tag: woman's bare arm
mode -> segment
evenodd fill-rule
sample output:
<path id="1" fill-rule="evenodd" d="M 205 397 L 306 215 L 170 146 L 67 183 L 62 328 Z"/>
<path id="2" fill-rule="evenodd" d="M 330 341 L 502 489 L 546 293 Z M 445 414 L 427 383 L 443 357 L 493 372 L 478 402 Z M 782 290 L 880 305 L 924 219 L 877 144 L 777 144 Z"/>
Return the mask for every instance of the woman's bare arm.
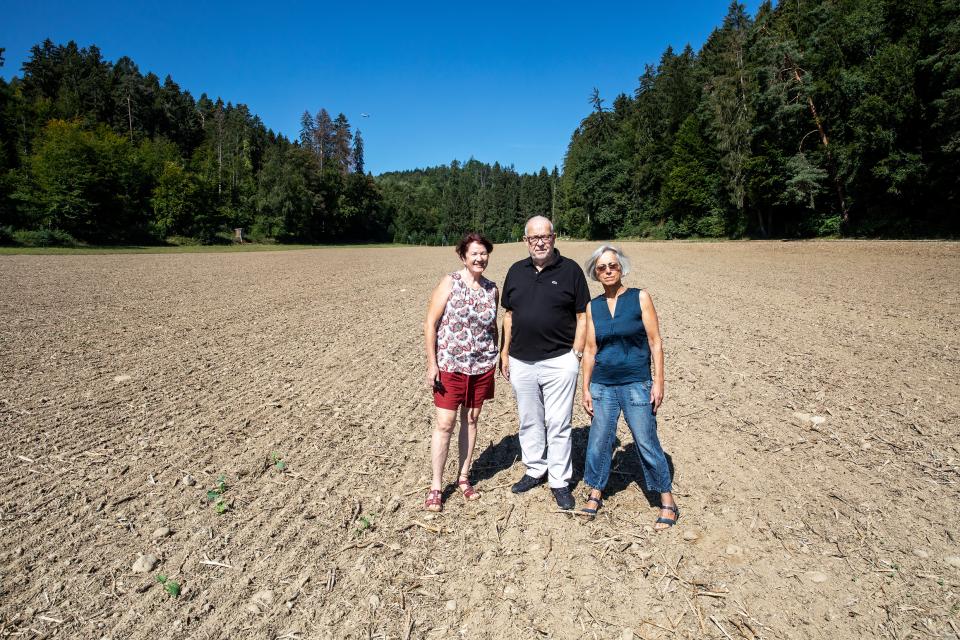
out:
<path id="1" fill-rule="evenodd" d="M 426 363 L 425 386 L 433 388 L 439 372 L 437 361 L 437 328 L 452 290 L 452 278 L 447 274 L 439 283 L 432 293 L 429 303 L 424 324 L 425 349 L 426 353 Z"/>
<path id="2" fill-rule="evenodd" d="M 657 313 L 650 295 L 646 290 L 640 290 L 640 300 L 643 323 L 648 339 L 653 367 L 653 382 L 651 392 L 651 401 L 654 415 L 662 403 L 664 395 L 664 357 Z"/>

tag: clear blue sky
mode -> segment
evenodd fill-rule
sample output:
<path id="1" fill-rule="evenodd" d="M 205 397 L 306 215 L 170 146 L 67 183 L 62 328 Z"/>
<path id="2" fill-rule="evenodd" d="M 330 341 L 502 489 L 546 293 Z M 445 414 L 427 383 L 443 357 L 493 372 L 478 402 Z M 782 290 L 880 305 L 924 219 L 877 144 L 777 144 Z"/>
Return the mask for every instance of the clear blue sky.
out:
<path id="1" fill-rule="evenodd" d="M 375 173 L 443 164 L 472 157 L 529 171 L 560 165 L 571 133 L 590 109 L 587 100 L 595 85 L 610 105 L 618 92 L 632 93 L 646 62 L 655 64 L 667 45 L 699 47 L 727 13 L 728 0 L 694 0 L 686 2 L 548 2 L 326 3 L 258 2 L 126 2 L 7 0 L 0 22 L 0 46 L 7 49 L 3 77 L 17 75 L 32 46 L 48 38 L 61 44 L 73 39 L 83 48 L 95 43 L 108 61 L 128 54 L 144 73 L 152 71 L 162 79 L 168 74 L 196 98 L 203 92 L 247 105 L 272 129 L 296 138 L 301 112 L 325 107 L 333 116 L 342 111 L 365 139 L 367 170 Z M 745 2 L 752 15 L 760 1 Z"/>

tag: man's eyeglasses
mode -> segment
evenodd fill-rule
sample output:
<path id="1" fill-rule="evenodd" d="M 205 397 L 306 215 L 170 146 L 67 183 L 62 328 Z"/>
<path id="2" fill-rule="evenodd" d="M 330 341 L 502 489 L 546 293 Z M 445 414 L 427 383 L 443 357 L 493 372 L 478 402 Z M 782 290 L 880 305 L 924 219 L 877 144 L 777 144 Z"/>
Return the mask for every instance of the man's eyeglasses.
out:
<path id="1" fill-rule="evenodd" d="M 554 235 L 550 234 L 551 235 L 524 236 L 526 242 L 531 245 L 535 245 L 541 243 L 547 244 L 553 241 Z"/>
<path id="2" fill-rule="evenodd" d="M 619 272 L 622 266 L 618 263 L 611 263 L 607 264 L 596 264 L 596 271 L 602 273 L 608 270 L 615 272 Z"/>

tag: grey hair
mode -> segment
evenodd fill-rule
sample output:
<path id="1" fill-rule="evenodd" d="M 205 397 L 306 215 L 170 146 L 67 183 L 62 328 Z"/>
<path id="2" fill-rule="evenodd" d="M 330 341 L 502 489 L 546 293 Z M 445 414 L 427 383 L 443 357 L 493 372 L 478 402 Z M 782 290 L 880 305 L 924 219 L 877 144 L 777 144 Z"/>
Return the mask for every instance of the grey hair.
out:
<path id="1" fill-rule="evenodd" d="M 626 276 L 630 271 L 631 267 L 629 258 L 616 246 L 608 244 L 603 244 L 594 251 L 590 258 L 587 259 L 584 264 L 584 270 L 587 276 L 595 281 L 599 281 L 596 274 L 596 265 L 600 257 L 607 252 L 614 252 L 621 266 L 621 276 Z"/>
<path id="2" fill-rule="evenodd" d="M 524 233 L 526 236 L 530 224 L 535 221 L 543 221 L 547 222 L 550 226 L 550 233 L 553 234 L 554 232 L 554 226 L 551 220 L 544 216 L 540 215 L 536 215 L 528 219 L 524 226 Z"/>

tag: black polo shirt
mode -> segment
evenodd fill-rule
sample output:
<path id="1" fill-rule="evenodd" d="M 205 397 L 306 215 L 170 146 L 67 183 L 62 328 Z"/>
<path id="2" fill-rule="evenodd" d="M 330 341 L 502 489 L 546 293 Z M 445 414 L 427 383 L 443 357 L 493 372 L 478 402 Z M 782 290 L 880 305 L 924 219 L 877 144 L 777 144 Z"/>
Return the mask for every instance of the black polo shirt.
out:
<path id="1" fill-rule="evenodd" d="M 537 271 L 530 257 L 512 265 L 507 273 L 502 290 L 501 303 L 504 308 L 512 312 L 512 329 L 509 355 L 522 360 L 539 361 L 561 355 L 572 348 L 576 330 L 576 314 L 584 312 L 590 299 L 587 283 L 583 272 L 579 265 L 572 260 L 561 256 L 558 250 L 554 249 L 554 260 L 541 271 Z"/>

